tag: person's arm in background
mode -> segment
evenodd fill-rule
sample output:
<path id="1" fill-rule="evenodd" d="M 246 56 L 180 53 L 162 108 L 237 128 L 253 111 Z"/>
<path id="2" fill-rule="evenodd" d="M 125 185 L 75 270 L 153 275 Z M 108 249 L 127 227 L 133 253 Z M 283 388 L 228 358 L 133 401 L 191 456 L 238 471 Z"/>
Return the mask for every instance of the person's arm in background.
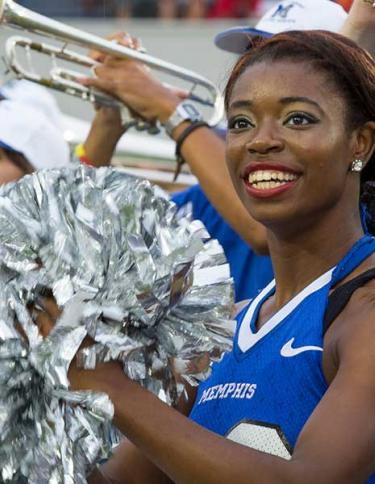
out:
<path id="1" fill-rule="evenodd" d="M 344 24 L 340 32 L 342 34 L 350 38 L 359 44 L 363 48 L 365 49 L 373 55 L 375 55 L 375 8 L 372 7 L 371 3 L 366 0 L 354 0 L 347 19 Z"/>
<path id="2" fill-rule="evenodd" d="M 106 166 L 110 165 L 118 143 L 120 139 L 126 131 L 126 127 L 123 126 L 120 110 L 114 107 L 98 106 L 95 107 L 96 113 L 90 128 L 89 134 L 83 144 L 86 157 L 94 167 Z M 138 39 L 132 37 L 123 32 L 118 32 L 107 37 L 108 40 L 116 40 L 126 47 L 135 48 L 140 48 Z M 91 50 L 88 55 L 94 60 L 99 63 L 105 61 L 105 55 L 97 51 Z"/>
<path id="3" fill-rule="evenodd" d="M 244 240 L 250 244 L 254 251 L 263 254 L 268 252 L 265 228 L 249 216 L 238 197 L 230 179 L 225 160 L 225 144 L 211 128 L 202 127 L 196 130 L 187 137 L 182 147 L 181 154 L 193 173 L 198 179 L 208 198 L 221 215 Z M 115 96 L 146 120 L 158 120 L 162 123 L 166 121 L 181 101 L 181 96 L 173 90 L 163 85 L 151 75 L 150 70 L 140 63 L 130 60 L 120 60 L 107 57 L 102 64 L 96 68 L 97 79 L 86 79 L 86 84 L 105 91 Z M 172 138 L 176 141 L 188 124 L 187 122 L 178 126 L 172 133 Z"/>
<path id="4" fill-rule="evenodd" d="M 106 166 L 110 164 L 118 142 L 125 130 L 122 126 L 121 118 L 119 110 L 115 108 L 105 107 L 98 107 L 95 117 L 91 125 L 89 133 L 84 143 L 83 143 L 86 156 L 95 167 Z"/>

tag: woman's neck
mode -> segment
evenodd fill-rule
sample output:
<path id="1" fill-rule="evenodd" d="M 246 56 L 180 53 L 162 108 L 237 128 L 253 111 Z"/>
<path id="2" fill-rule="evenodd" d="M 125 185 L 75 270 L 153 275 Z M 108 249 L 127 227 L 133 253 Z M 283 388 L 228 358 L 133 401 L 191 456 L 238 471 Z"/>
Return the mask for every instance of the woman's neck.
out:
<path id="1" fill-rule="evenodd" d="M 363 230 L 359 217 L 353 217 L 353 220 L 342 220 L 335 224 L 328 217 L 317 224 L 307 227 L 301 227 L 297 230 L 285 233 L 275 230 L 268 229 L 268 240 L 276 282 L 276 290 L 274 302 L 276 309 L 281 307 L 311 282 L 337 264 L 363 234 Z"/>

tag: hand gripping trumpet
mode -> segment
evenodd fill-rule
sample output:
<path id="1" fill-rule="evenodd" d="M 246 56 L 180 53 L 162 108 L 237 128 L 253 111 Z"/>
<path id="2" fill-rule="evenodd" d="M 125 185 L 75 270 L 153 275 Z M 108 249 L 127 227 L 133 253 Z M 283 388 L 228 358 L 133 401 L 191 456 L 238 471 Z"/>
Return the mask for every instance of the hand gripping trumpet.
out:
<path id="1" fill-rule="evenodd" d="M 34 41 L 27 37 L 13 36 L 7 40 L 5 48 L 5 57 L 7 65 L 17 76 L 94 103 L 120 107 L 123 116 L 126 111 L 126 118 L 124 124 L 141 129 L 148 129 L 151 134 L 159 131 L 157 127 L 146 123 L 131 113 L 116 98 L 80 84 L 77 80 L 83 74 L 59 67 L 55 64 L 58 59 L 88 68 L 93 68 L 98 64 L 89 57 L 67 49 L 67 44 L 95 50 L 120 58 L 127 58 L 142 62 L 149 67 L 191 84 L 188 98 L 205 106 L 209 106 L 213 112 L 207 121 L 209 125 L 214 126 L 223 118 L 223 102 L 221 94 L 215 85 L 205 78 L 194 72 L 165 61 L 142 52 L 112 42 L 36 13 L 17 4 L 12 0 L 0 0 L 0 22 L 11 27 L 16 27 L 34 33 L 57 40 L 63 43 L 62 47 Z M 24 48 L 29 58 L 32 51 L 51 56 L 54 65 L 47 76 L 43 76 L 35 72 L 29 61 L 29 68 L 25 68 L 17 57 L 17 48 Z M 194 92 L 198 89 L 206 91 L 206 96 L 199 95 Z"/>

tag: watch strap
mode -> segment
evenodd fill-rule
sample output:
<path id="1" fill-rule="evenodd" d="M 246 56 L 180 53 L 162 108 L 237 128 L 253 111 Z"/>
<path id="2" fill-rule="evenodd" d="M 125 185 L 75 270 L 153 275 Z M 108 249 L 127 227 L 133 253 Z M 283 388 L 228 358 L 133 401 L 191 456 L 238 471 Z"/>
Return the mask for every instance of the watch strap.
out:
<path id="1" fill-rule="evenodd" d="M 207 123 L 203 121 L 196 121 L 191 124 L 185 128 L 178 138 L 176 142 L 175 157 L 176 155 L 176 169 L 174 175 L 173 181 L 175 181 L 180 173 L 183 165 L 185 161 L 181 153 L 182 146 L 185 141 L 189 135 L 199 128 L 204 127 L 210 127 Z"/>

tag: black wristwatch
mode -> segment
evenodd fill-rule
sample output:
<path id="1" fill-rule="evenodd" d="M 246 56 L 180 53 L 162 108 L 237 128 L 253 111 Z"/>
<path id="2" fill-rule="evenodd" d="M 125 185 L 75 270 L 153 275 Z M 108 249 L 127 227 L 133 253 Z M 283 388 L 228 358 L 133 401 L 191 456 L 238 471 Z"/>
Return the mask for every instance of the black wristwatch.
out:
<path id="1" fill-rule="evenodd" d="M 179 104 L 178 104 L 175 110 L 164 124 L 165 129 L 168 135 L 171 136 L 174 129 L 180 125 L 183 122 L 188 120 L 194 122 L 200 121 L 203 119 L 201 114 L 196 108 L 193 104 L 187 101 L 183 101 Z"/>

